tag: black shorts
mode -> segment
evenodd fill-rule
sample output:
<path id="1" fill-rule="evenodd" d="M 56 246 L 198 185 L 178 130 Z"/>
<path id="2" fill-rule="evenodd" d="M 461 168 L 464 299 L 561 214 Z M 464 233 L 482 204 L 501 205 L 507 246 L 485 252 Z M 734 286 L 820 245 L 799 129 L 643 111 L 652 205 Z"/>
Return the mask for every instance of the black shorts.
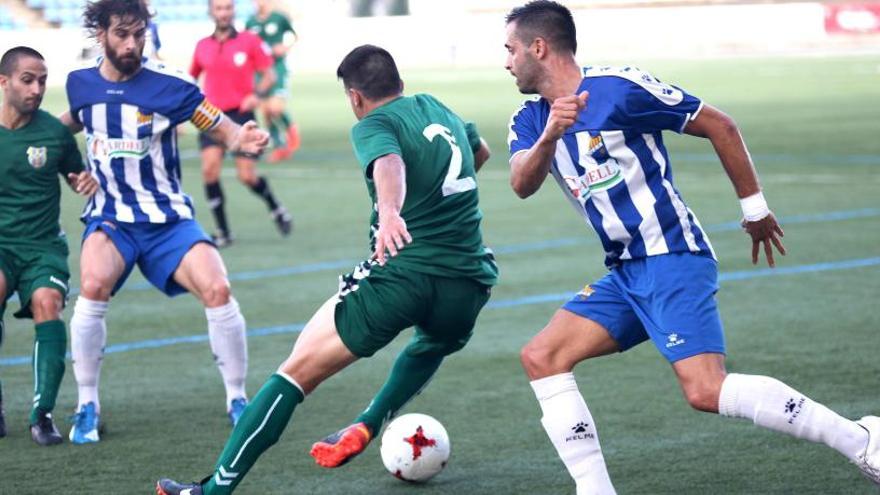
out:
<path id="1" fill-rule="evenodd" d="M 251 120 L 257 120 L 253 111 L 241 112 L 237 110 L 232 110 L 224 112 L 227 118 L 228 118 L 240 125 L 242 125 Z M 213 146 L 219 146 L 225 148 L 225 144 L 214 139 L 206 132 L 200 132 L 199 137 L 199 148 L 202 149 Z M 259 158 L 250 154 L 235 152 L 232 156 L 251 158 Z"/>

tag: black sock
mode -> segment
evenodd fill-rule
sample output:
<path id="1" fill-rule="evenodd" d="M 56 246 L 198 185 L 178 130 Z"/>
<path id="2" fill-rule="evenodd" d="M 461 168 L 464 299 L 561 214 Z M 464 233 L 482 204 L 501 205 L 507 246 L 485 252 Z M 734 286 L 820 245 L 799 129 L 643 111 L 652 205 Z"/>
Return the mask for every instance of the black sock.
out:
<path id="1" fill-rule="evenodd" d="M 251 190 L 265 201 L 272 212 L 278 209 L 279 205 L 274 196 L 265 178 L 261 176 L 254 185 L 250 186 Z"/>
<path id="2" fill-rule="evenodd" d="M 229 235 L 229 230 L 225 213 L 224 202 L 224 194 L 220 182 L 219 182 L 207 183 L 205 185 L 205 189 L 208 200 L 208 204 L 214 217 L 216 223 L 219 230 L 224 235 Z"/>

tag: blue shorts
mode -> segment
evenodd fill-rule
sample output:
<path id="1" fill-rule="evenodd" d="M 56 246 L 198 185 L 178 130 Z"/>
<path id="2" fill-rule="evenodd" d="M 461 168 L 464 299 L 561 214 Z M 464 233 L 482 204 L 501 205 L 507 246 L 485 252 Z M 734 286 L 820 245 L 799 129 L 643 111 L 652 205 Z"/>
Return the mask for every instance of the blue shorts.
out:
<path id="1" fill-rule="evenodd" d="M 564 305 L 564 309 L 603 325 L 618 344 L 622 352 L 650 338 L 659 351 L 671 363 L 703 353 L 725 353 L 723 330 L 714 295 L 718 290 L 716 261 L 709 256 L 686 253 L 674 253 L 624 261 L 596 283 L 587 286 Z"/>
<path id="2" fill-rule="evenodd" d="M 211 239 L 196 221 L 187 219 L 168 224 L 130 223 L 120 223 L 99 218 L 88 220 L 83 236 L 83 241 L 98 229 L 107 234 L 121 255 L 125 263 L 125 269 L 112 291 L 114 295 L 122 286 L 130 274 L 135 264 L 150 283 L 168 296 L 174 296 L 188 291 L 174 280 L 173 275 L 187 252 L 196 244 L 202 242 L 213 244 Z"/>

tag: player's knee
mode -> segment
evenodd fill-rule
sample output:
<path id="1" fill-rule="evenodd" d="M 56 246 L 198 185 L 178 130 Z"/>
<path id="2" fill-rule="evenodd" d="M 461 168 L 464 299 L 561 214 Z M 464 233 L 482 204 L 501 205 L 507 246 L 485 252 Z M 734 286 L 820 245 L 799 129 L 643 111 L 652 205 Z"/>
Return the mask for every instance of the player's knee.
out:
<path id="1" fill-rule="evenodd" d="M 208 284 L 206 288 L 202 292 L 202 300 L 206 307 L 216 307 L 228 304 L 231 298 L 231 288 L 228 281 L 224 278 L 221 278 Z"/>
<path id="2" fill-rule="evenodd" d="M 40 322 L 60 319 L 61 313 L 63 306 L 63 299 L 61 293 L 55 290 L 49 289 L 35 291 L 31 300 L 31 308 L 35 321 Z"/>
<path id="3" fill-rule="evenodd" d="M 553 348 L 531 341 L 522 348 L 520 354 L 520 361 L 529 378 L 533 380 L 566 372 L 571 371 L 571 366 L 564 362 L 561 358 L 560 354 Z"/>
<path id="4" fill-rule="evenodd" d="M 705 412 L 718 413 L 718 404 L 720 393 L 720 388 L 707 383 L 700 383 L 687 386 L 684 389 L 685 398 L 691 407 L 696 410 Z"/>
<path id="5" fill-rule="evenodd" d="M 202 165 L 202 175 L 204 183 L 215 183 L 220 180 L 221 168 L 222 163 L 211 159 L 204 159 Z"/>
<path id="6" fill-rule="evenodd" d="M 83 297 L 96 301 L 108 301 L 110 298 L 112 290 L 112 286 L 108 281 L 96 276 L 84 274 L 83 275 L 80 285 L 80 291 Z"/>
<path id="7" fill-rule="evenodd" d="M 237 174 L 239 181 L 248 186 L 252 186 L 256 184 L 258 180 L 255 172 L 252 168 L 246 167 L 239 167 Z"/>

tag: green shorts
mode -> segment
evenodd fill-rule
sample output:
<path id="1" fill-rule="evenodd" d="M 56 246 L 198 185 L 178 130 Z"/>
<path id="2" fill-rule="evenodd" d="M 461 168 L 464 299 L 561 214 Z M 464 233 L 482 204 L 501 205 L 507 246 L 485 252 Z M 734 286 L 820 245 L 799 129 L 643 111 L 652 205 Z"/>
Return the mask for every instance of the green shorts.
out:
<path id="1" fill-rule="evenodd" d="M 13 315 L 18 318 L 32 318 L 30 304 L 33 293 L 40 288 L 51 288 L 59 291 L 66 301 L 69 289 L 68 284 L 70 276 L 67 260 L 69 252 L 66 244 L 60 243 L 37 248 L 32 246 L 19 246 L 13 247 L 8 245 L 0 247 L 0 268 L 6 280 L 6 294 L 0 302 L 0 321 L 2 319 L 6 301 L 11 297 L 14 292 L 18 293 L 21 309 Z"/>
<path id="2" fill-rule="evenodd" d="M 335 309 L 335 321 L 338 333 L 346 347 L 358 357 L 369 357 L 389 343 L 403 330 L 415 325 L 415 337 L 408 350 L 414 355 L 448 355 L 462 348 L 471 337 L 477 316 L 490 297 L 490 287 L 469 279 L 448 278 L 425 274 L 394 266 L 393 261 L 383 266 L 363 261 L 352 273 L 340 277 L 339 302 Z"/>
<path id="3" fill-rule="evenodd" d="M 286 98 L 288 94 L 287 81 L 287 71 L 283 72 L 276 70 L 276 80 L 268 91 L 268 96 Z M 255 85 L 258 85 L 261 79 L 260 75 L 258 73 L 255 77 Z"/>

